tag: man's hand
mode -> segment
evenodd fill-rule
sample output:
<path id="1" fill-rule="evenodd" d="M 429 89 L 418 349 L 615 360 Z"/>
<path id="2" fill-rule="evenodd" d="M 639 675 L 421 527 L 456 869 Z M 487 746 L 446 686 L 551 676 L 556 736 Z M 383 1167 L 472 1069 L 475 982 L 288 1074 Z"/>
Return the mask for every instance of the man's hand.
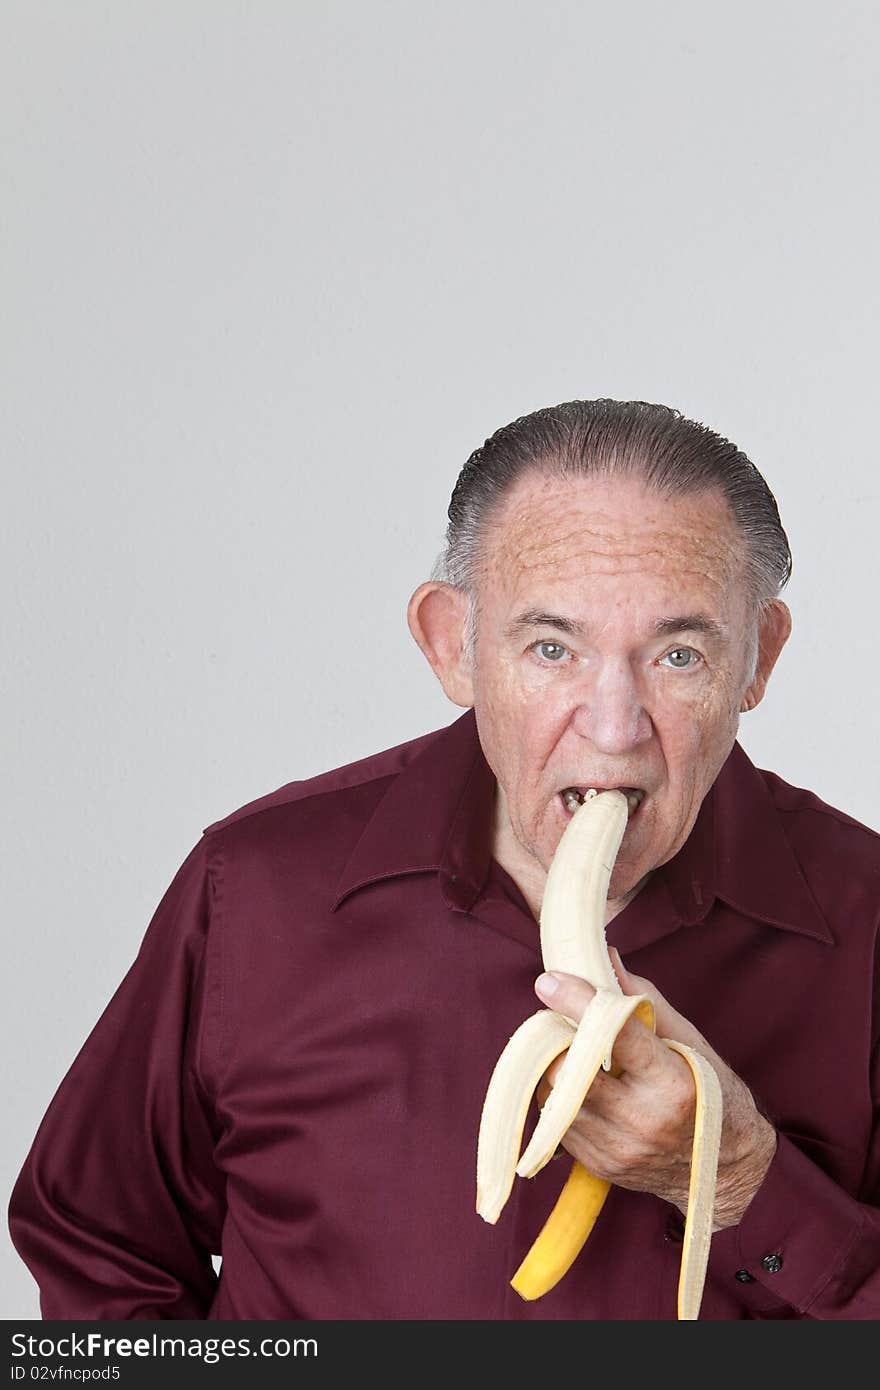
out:
<path id="1" fill-rule="evenodd" d="M 687 1044 L 710 1060 L 720 1080 L 723 1100 L 723 1123 L 716 1192 L 714 1230 L 736 1225 L 761 1184 L 776 1150 L 776 1130 L 758 1111 L 747 1087 L 720 1058 L 693 1025 L 675 1011 L 650 982 L 625 970 L 616 951 L 612 951 L 613 964 L 624 994 L 648 994 L 655 1009 L 656 1035 L 633 1015 L 624 1025 L 613 1047 L 613 1062 L 621 1071 L 617 1077 L 600 1069 L 562 1144 L 590 1172 L 618 1186 L 655 1194 L 686 1212 L 694 1122 L 695 1094 L 693 1078 L 685 1059 L 662 1043 L 663 1036 Z M 590 985 L 574 976 L 558 973 L 541 976 L 535 988 L 540 999 L 556 1011 L 578 1022 L 595 992 Z M 537 1091 L 542 1106 L 562 1061 L 561 1056 L 549 1068 Z"/>

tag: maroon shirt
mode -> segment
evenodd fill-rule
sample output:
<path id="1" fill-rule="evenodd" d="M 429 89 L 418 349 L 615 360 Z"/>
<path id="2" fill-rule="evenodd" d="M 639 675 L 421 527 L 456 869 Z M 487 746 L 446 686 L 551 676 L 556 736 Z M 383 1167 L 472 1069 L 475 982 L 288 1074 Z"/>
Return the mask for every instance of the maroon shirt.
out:
<path id="1" fill-rule="evenodd" d="M 683 1224 L 676 1208 L 652 1196 L 613 1188 L 590 1240 L 564 1280 L 538 1302 L 522 1302 L 508 1282 L 552 1206 L 571 1163 L 562 1157 L 531 1180 L 519 1179 L 495 1227 L 475 1215 L 475 1154 L 480 1112 L 492 1067 L 511 1033 L 538 1005 L 532 986 L 541 966 L 537 925 L 516 885 L 488 852 L 494 784 L 469 710 L 447 728 L 264 797 L 209 827 L 182 865 L 154 915 L 139 954 L 52 1100 L 12 1196 L 12 1237 L 39 1284 L 46 1319 L 674 1319 Z M 755 767 L 736 743 L 683 848 L 609 925 L 608 935 L 632 970 L 652 980 L 747 1082 L 781 1133 L 776 1158 L 739 1226 L 714 1235 L 702 1308 L 703 1318 L 879 1318 L 880 1306 L 880 1152 L 877 985 L 880 836 L 807 792 Z M 219 1282 L 209 1255 L 223 1251 Z"/>

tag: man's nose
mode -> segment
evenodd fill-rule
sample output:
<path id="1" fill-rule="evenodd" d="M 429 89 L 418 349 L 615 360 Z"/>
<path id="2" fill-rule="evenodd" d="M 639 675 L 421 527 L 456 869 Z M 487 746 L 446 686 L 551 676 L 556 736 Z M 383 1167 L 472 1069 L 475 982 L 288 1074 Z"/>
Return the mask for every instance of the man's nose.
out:
<path id="1" fill-rule="evenodd" d="M 577 703 L 572 713 L 572 724 L 577 733 L 586 738 L 601 752 L 611 755 L 624 753 L 651 738 L 653 731 L 652 721 L 643 705 L 637 683 L 628 664 L 622 662 L 607 665 L 585 677 L 576 694 Z"/>

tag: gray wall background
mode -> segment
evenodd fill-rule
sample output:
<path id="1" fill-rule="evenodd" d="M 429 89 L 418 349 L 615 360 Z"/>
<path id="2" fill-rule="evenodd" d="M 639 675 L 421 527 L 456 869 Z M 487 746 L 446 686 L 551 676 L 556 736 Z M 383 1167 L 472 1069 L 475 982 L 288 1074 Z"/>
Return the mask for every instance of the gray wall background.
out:
<path id="1" fill-rule="evenodd" d="M 873 3 L 544 3 L 281 0 L 5 0 L 0 11 L 0 139 L 3 171 L 2 322 L 3 885 L 5 1080 L 2 1186 L 7 1196 L 50 1097 L 132 959 L 163 891 L 204 825 L 272 788 L 402 741 L 458 717 L 409 636 L 404 607 L 441 548 L 449 496 L 464 458 L 498 426 L 537 407 L 581 395 L 665 400 L 731 437 L 752 456 L 777 496 L 796 562 L 787 596 L 796 624 L 762 707 L 742 719 L 740 738 L 752 758 L 878 829 L 877 481 L 874 437 L 878 321 L 877 62 L 880 13 Z M 2 1316 L 38 1317 L 37 1288 L 7 1239 L 2 1249 Z"/>

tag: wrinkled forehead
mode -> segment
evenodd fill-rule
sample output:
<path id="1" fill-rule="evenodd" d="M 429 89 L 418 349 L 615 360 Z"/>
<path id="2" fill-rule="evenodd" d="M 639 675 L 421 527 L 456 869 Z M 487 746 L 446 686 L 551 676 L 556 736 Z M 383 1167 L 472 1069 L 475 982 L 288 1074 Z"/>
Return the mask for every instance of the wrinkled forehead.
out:
<path id="1" fill-rule="evenodd" d="M 524 598 L 536 587 L 587 580 L 596 576 L 619 576 L 634 584 L 640 578 L 665 590 L 697 591 L 726 608 L 734 598 L 745 596 L 744 540 L 723 495 L 717 489 L 678 496 L 663 495 L 634 478 L 568 479 L 531 475 L 518 483 L 497 507 L 484 528 L 480 585 L 485 601 L 506 604 Z"/>

